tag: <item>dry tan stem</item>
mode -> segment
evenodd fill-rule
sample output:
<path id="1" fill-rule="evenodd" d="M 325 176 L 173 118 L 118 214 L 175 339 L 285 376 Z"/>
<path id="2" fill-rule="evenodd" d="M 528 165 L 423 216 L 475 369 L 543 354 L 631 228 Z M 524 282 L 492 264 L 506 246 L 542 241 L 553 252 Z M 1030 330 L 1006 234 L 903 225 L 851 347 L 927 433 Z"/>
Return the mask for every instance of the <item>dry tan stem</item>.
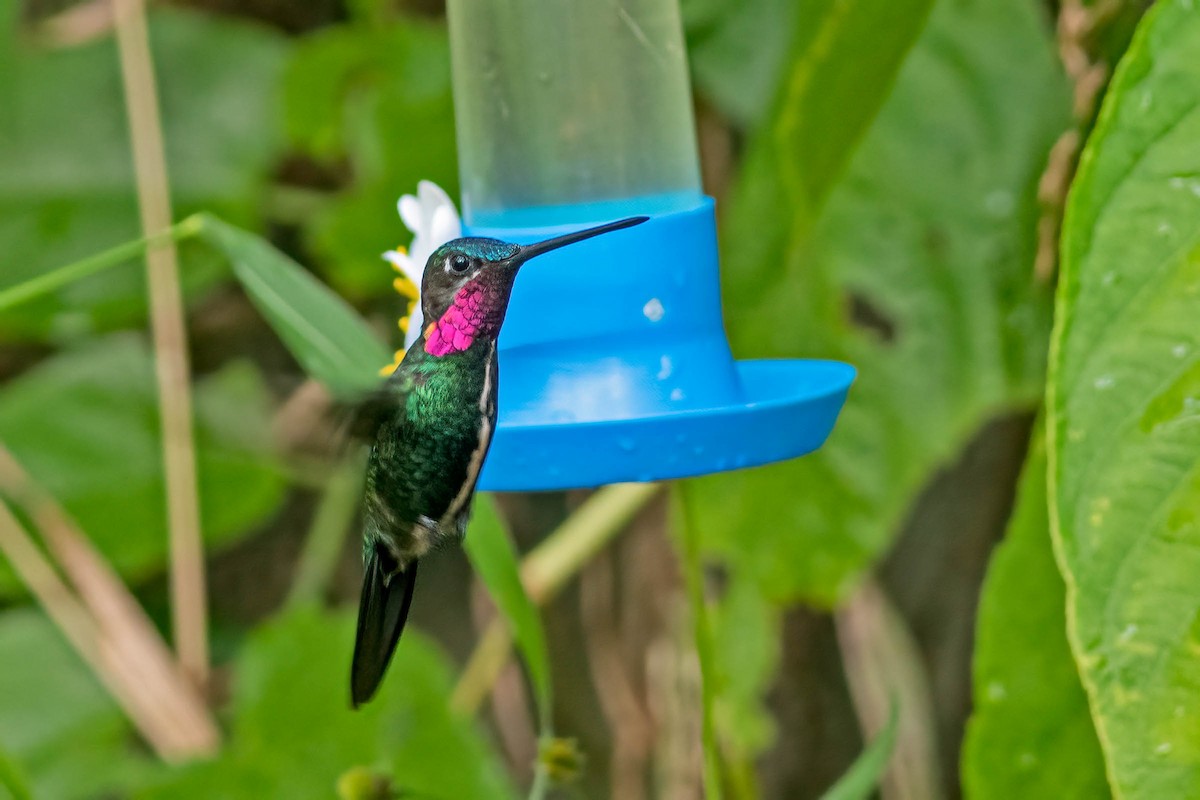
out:
<path id="1" fill-rule="evenodd" d="M 199 514 L 185 322 L 175 245 L 169 241 L 147 251 L 146 262 L 162 430 L 171 558 L 171 602 L 175 643 L 181 664 L 200 688 L 206 687 L 209 675 L 205 573 Z M 113 0 L 117 37 L 131 137 L 143 234 L 148 235 L 171 226 L 171 209 L 155 79 L 142 0 Z"/>
<path id="2" fill-rule="evenodd" d="M 0 443 L 0 490 L 23 506 L 42 533 L 100 631 L 101 641 L 122 669 L 127 670 L 133 679 L 131 686 L 132 700 L 154 710 L 169 727 L 172 742 L 171 757 L 184 758 L 214 753 L 219 742 L 219 731 L 196 687 L 179 671 L 171 653 L 140 606 L 105 560 L 71 518 L 48 493 L 32 481 L 4 446 Z"/>
<path id="3" fill-rule="evenodd" d="M 450 700 L 450 708 L 461 715 L 472 715 L 487 697 L 507 662 L 511 651 L 512 637 L 503 619 L 497 618 L 491 622 L 478 642 L 461 674 Z"/>
<path id="4" fill-rule="evenodd" d="M 541 604 L 551 597 L 618 533 L 622 531 L 645 505 L 664 487 L 660 484 L 615 484 L 597 491 L 564 521 L 562 525 L 528 555 L 521 564 L 521 581 L 534 602 Z"/>
<path id="5" fill-rule="evenodd" d="M 113 26 L 113 10 L 109 0 L 88 0 L 65 9 L 40 23 L 36 31 L 40 43 L 52 47 L 75 47 L 96 39 L 107 34 Z"/>
<path id="6" fill-rule="evenodd" d="M 105 636 L 92 617 L 54 570 L 5 504 L 0 501 L 0 549 L 50 618 L 116 701 L 155 752 L 165 760 L 179 760 L 187 755 L 185 743 L 180 740 L 178 729 L 153 700 L 139 691 L 138 679 L 130 664 Z"/>
<path id="7" fill-rule="evenodd" d="M 690 612 L 682 597 L 673 606 L 668 630 L 651 644 L 646 653 L 646 668 L 648 709 L 657 731 L 654 742 L 653 796 L 665 800 L 702 800 L 705 796 L 705 770 L 703 704 L 703 681 Z"/>
<path id="8" fill-rule="evenodd" d="M 612 797 L 616 800 L 640 800 L 645 797 L 645 772 L 653 744 L 653 725 L 629 676 L 622 655 L 621 640 L 614 616 L 614 580 L 612 566 L 608 558 L 601 556 L 585 567 L 580 576 L 580 601 L 589 667 L 601 706 L 613 738 L 613 749 L 611 757 Z"/>
<path id="9" fill-rule="evenodd" d="M 928 681 L 917 647 L 902 619 L 880 587 L 868 578 L 849 601 L 835 612 L 836 630 L 850 693 L 865 737 L 873 738 L 882 730 L 888 719 L 893 702 L 899 705 L 898 735 L 891 763 L 879 789 L 883 800 L 935 800 L 943 796 L 940 785 L 935 725 Z"/>
<path id="10" fill-rule="evenodd" d="M 1092 52 L 1094 35 L 1120 11 L 1120 3 L 1116 0 L 1104 0 L 1090 5 L 1078 0 L 1062 0 L 1056 26 L 1056 38 L 1060 58 L 1073 89 L 1072 112 L 1075 126 L 1062 134 L 1049 153 L 1047 165 L 1039 184 L 1038 196 L 1042 209 L 1038 224 L 1037 248 L 1035 256 L 1035 277 L 1038 282 L 1048 284 L 1054 279 L 1057 268 L 1062 218 L 1068 191 L 1075 174 L 1086 131 L 1094 119 L 1098 102 L 1110 76 L 1109 66 L 1098 59 Z"/>

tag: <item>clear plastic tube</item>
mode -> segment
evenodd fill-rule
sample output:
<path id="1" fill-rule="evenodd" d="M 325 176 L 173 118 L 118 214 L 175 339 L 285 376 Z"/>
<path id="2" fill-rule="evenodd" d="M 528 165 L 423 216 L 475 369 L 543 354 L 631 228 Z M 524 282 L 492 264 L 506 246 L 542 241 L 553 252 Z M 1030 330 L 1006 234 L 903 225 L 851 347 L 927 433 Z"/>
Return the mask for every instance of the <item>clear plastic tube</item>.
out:
<path id="1" fill-rule="evenodd" d="M 688 74 L 678 0 L 448 0 L 464 215 L 469 224 L 527 209 L 556 206 L 555 223 L 586 221 L 588 205 L 641 198 L 692 203 L 701 196 L 700 179 Z M 572 219 L 571 207 L 581 207 L 579 220 Z"/>

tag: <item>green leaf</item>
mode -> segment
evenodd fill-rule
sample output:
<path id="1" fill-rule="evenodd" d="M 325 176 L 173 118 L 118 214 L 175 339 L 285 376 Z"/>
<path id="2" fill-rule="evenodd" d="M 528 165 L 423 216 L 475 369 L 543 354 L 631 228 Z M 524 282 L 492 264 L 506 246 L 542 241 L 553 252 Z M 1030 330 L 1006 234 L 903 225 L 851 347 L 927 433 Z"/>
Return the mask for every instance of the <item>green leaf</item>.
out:
<path id="1" fill-rule="evenodd" d="M 734 573 L 722 598 L 711 610 L 714 645 L 713 654 L 718 686 L 714 707 L 715 723 L 727 748 L 740 759 L 750 762 L 768 748 L 775 738 L 775 721 L 763 706 L 762 699 L 773 684 L 777 674 L 780 658 L 781 614 L 779 608 L 764 597 L 758 584 L 739 573 Z"/>
<path id="2" fill-rule="evenodd" d="M 475 501 L 471 524 L 463 546 L 473 567 L 508 623 L 527 666 L 539 709 L 543 735 L 551 735 L 552 693 L 547 642 L 539 611 L 527 594 L 521 581 L 517 555 L 509 535 L 490 497 L 480 495 Z"/>
<path id="3" fill-rule="evenodd" d="M 1033 405 L 1041 391 L 1050 298 L 1031 279 L 1037 215 L 1036 185 L 1051 144 L 1067 123 L 1069 102 L 1039 5 L 1031 0 L 947 0 L 939 4 L 897 79 L 894 90 L 809 238 L 804 221 L 774 199 L 769 163 L 747 172 L 725 233 L 725 312 L 734 349 L 740 356 L 837 357 L 858 365 L 860 377 L 832 437 L 821 451 L 798 461 L 699 480 L 692 484 L 706 550 L 746 567 L 773 597 L 834 604 L 854 585 L 855 577 L 888 546 L 920 489 L 990 416 L 1013 406 Z"/>
<path id="4" fill-rule="evenodd" d="M 964 746 L 962 769 L 966 796 L 972 800 L 1010 800 L 1021 797 L 1090 800 L 1109 796 L 1103 759 L 1066 635 L 1065 588 L 1052 552 L 1046 496 L 1046 458 L 1040 430 L 1024 470 L 1016 508 L 1005 539 L 992 556 L 979 607 L 973 668 L 974 706 Z"/>
<path id="5" fill-rule="evenodd" d="M 33 800 L 32 794 L 25 777 L 19 768 L 5 752 L 0 747 L 0 788 L 4 788 L 7 792 L 10 800 Z"/>
<path id="6" fill-rule="evenodd" d="M 156 767 L 116 705 L 47 619 L 38 612 L 24 609 L 6 611 L 0 618 L 0 695 L 3 699 L 3 711 L 0 715 L 0 748 L 12 757 L 27 778 L 32 797 L 60 800 L 85 800 L 107 796 L 119 796 L 148 778 Z"/>
<path id="7" fill-rule="evenodd" d="M 0 63 L 10 66 L 4 77 L 4 122 L 0 127 L 0 285 L 8 287 L 141 234 L 118 58 L 114 42 L 108 37 L 75 47 L 40 48 L 0 30 Z M 157 71 L 173 205 L 181 216 L 203 207 L 244 225 L 254 220 L 278 150 L 277 104 L 274 96 L 286 52 L 286 40 L 263 27 L 236 21 L 232 17 L 156 8 L 150 16 L 151 43 Z M 0 336 L 69 338 L 140 321 L 145 313 L 144 271 L 132 265 L 62 289 L 0 318 Z M 181 252 L 185 290 L 192 295 L 219 279 L 218 263 L 203 248 L 183 246 Z"/>
<path id="8" fill-rule="evenodd" d="M 813 223 L 860 140 L 884 104 L 906 56 L 922 30 L 934 0 L 808 0 L 800 5 L 792 59 L 783 77 L 773 116 L 755 139 L 728 223 L 730 236 L 738 236 L 748 228 L 757 228 L 757 238 L 765 236 L 773 242 L 796 242 Z M 774 214 L 762 215 L 764 201 L 777 204 Z"/>
<path id="9" fill-rule="evenodd" d="M 1060 563 L 1067 585 L 1069 634 L 1116 794 L 1126 798 L 1200 798 L 1200 570 L 1200 241 L 1200 16 L 1190 0 L 1163 0 L 1145 17 L 1113 81 L 1071 194 L 1064 226 L 1062 264 L 1048 394 L 1051 519 Z"/>
<path id="10" fill-rule="evenodd" d="M 337 395 L 352 395 L 370 390 L 379 383 L 379 370 L 391 362 L 391 355 L 349 305 L 291 259 L 258 236 L 206 215 L 199 235 L 228 258 L 238 279 L 253 302 L 307 373 L 324 384 Z"/>
<path id="11" fill-rule="evenodd" d="M 121 574 L 135 581 L 164 564 L 167 545 L 166 519 L 157 400 L 151 355 L 140 336 L 117 335 L 53 356 L 6 385 L 0 396 L 0 438 L 35 479 L 59 500 Z M 207 545 L 218 546 L 253 528 L 276 510 L 285 483 L 270 448 L 269 429 L 270 397 L 257 372 L 247 364 L 234 364 L 199 382 L 195 389 L 196 431 L 202 527 Z M 0 564 L 0 593 L 11 593 L 19 585 L 6 564 Z"/>
<path id="12" fill-rule="evenodd" d="M 822 796 L 822 800 L 865 800 L 872 796 L 887 766 L 895 745 L 898 724 L 899 708 L 893 704 L 888 723 L 856 760 L 849 770 Z"/>
<path id="13" fill-rule="evenodd" d="M 497 757 L 489 751 L 472 720 L 454 716 L 448 709 L 452 674 L 446 659 L 418 632 L 409 630 L 402 639 L 379 694 L 372 702 L 355 712 L 349 707 L 348 678 L 354 631 L 353 616 L 302 608 L 256 631 L 235 666 L 231 736 L 221 756 L 213 762 L 181 768 L 165 781 L 137 797 L 177 800 L 258 800 L 267 796 L 294 800 L 325 800 L 333 796 L 339 777 L 357 766 L 390 775 L 393 785 L 415 797 L 491 799 L 515 797 Z"/>

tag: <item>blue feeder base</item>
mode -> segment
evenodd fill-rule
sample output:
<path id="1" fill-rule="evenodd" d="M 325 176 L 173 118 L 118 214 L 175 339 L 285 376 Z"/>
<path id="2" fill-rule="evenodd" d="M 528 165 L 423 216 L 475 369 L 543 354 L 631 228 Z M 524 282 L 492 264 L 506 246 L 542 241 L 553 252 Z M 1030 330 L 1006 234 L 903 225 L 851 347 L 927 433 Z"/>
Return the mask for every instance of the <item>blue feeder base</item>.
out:
<path id="1" fill-rule="evenodd" d="M 679 478 L 768 463 L 802 455 L 820 447 L 831 431 L 856 373 L 851 365 L 830 361 L 790 360 L 733 361 L 721 321 L 714 207 L 710 198 L 657 197 L 558 209 L 533 209 L 488 215 L 466 233 L 528 243 L 625 216 L 651 214 L 646 224 L 591 239 L 532 260 L 518 277 L 500 342 L 498 427 L 478 485 L 488 491 L 531 491 L 589 487 L 618 482 Z"/>

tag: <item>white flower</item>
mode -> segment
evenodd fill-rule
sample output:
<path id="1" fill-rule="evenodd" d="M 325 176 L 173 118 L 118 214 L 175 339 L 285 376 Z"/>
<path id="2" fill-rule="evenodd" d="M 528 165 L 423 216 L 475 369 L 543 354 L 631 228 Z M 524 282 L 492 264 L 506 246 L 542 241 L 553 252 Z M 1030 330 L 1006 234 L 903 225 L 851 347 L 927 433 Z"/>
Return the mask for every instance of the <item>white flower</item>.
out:
<path id="1" fill-rule="evenodd" d="M 390 373 L 418 336 L 423 326 L 423 318 L 419 295 L 424 270 L 428 258 L 439 246 L 462 236 L 461 221 L 454 203 L 443 189 L 431 181 L 419 181 L 417 195 L 403 195 L 398 202 L 398 210 L 403 223 L 414 235 L 410 247 L 387 251 L 383 255 L 401 275 L 394 283 L 396 290 L 409 301 L 409 314 L 400 320 L 400 327 L 404 334 L 404 345 L 396 355 L 396 362 L 384 370 Z"/>

